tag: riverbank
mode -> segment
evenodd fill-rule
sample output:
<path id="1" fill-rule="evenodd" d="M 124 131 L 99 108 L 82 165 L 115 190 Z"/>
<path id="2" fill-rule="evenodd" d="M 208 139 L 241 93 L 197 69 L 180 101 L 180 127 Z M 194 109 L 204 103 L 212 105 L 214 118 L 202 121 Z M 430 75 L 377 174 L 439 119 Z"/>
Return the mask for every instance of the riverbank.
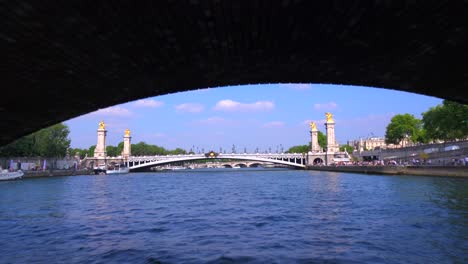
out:
<path id="1" fill-rule="evenodd" d="M 35 178 L 46 177 L 65 176 L 70 176 L 85 175 L 89 175 L 92 173 L 88 170 L 47 170 L 43 171 L 24 171 L 24 175 L 23 178 Z"/>
<path id="2" fill-rule="evenodd" d="M 305 169 L 310 170 L 324 171 L 345 172 L 355 173 L 374 174 L 397 175 L 405 175 L 428 176 L 437 176 L 460 177 L 468 177 L 468 167 L 458 166 L 309 166 Z"/>
<path id="3" fill-rule="evenodd" d="M 310 170 L 322 171 L 345 172 L 353 173 L 374 174 L 397 175 L 435 176 L 462 177 L 468 178 L 468 167 L 458 166 L 309 166 L 305 169 Z M 44 171 L 24 171 L 24 178 L 37 178 L 44 177 L 65 176 L 88 175 L 93 174 L 92 171 L 86 170 L 48 170 Z"/>

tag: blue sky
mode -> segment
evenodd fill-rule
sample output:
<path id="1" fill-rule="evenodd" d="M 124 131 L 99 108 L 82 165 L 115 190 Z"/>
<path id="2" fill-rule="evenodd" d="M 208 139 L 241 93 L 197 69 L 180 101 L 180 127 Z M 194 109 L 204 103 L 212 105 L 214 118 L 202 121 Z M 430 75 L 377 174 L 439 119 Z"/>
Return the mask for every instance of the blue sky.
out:
<path id="1" fill-rule="evenodd" d="M 126 128 L 131 129 L 132 143 L 144 142 L 161 146 L 167 149 L 174 149 L 178 147 L 188 150 L 192 148 L 207 151 L 231 150 L 234 144 L 237 151 L 243 151 L 245 147 L 249 153 L 258 147 L 260 151 L 282 149 L 287 150 L 290 146 L 307 144 L 310 140 L 309 121 L 315 121 L 319 130 L 325 133 L 325 112 L 331 112 L 335 121 L 335 131 L 338 144 L 345 144 L 349 140 L 372 136 L 384 137 L 386 127 L 394 115 L 409 113 L 421 119 L 421 113 L 441 103 L 443 99 L 388 89 L 353 86 L 317 84 L 269 84 L 267 85 L 253 85 L 231 86 L 198 90 L 147 98 L 106 108 L 66 121 L 70 129 L 71 147 L 76 148 L 87 148 L 97 143 L 96 132 L 100 120 L 106 122 L 107 136 L 106 144 L 115 146 L 121 141 Z"/>

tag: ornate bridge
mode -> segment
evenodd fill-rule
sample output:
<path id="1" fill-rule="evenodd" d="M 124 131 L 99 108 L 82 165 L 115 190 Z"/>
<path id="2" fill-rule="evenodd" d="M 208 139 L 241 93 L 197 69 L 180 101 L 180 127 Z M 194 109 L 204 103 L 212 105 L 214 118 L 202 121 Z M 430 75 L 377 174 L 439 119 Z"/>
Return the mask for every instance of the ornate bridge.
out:
<path id="1" fill-rule="evenodd" d="M 131 156 L 127 159 L 126 164 L 130 170 L 170 163 L 190 161 L 192 160 L 213 159 L 222 159 L 245 160 L 253 161 L 268 162 L 292 166 L 300 168 L 305 168 L 307 163 L 307 156 L 299 153 L 277 154 L 278 153 L 260 154 L 234 154 L 236 153 L 226 154 L 210 152 L 206 154 L 194 154 L 176 155 L 154 156 Z"/>
<path id="2" fill-rule="evenodd" d="M 97 130 L 97 134 L 98 142 L 95 149 L 93 158 L 87 158 L 83 165 L 90 167 L 100 168 L 110 163 L 120 163 L 124 162 L 130 170 L 135 170 L 164 164 L 206 159 L 218 159 L 245 160 L 263 162 L 286 165 L 305 169 L 307 165 L 328 165 L 338 161 L 349 161 L 349 156 L 347 152 L 341 152 L 335 138 L 334 128 L 335 124 L 331 113 L 327 112 L 326 115 L 327 120 L 325 124 L 327 137 L 327 144 L 326 151 L 322 150 L 318 143 L 318 132 L 315 122 L 310 122 L 311 132 L 311 150 L 307 153 L 262 153 L 250 154 L 246 153 L 242 154 L 233 153 L 229 154 L 217 153 L 213 151 L 202 154 L 188 154 L 155 156 L 131 156 L 131 141 L 130 130 L 127 129 L 123 138 L 123 146 L 122 155 L 118 157 L 107 157 L 105 142 L 106 134 L 105 123 L 101 121 Z"/>

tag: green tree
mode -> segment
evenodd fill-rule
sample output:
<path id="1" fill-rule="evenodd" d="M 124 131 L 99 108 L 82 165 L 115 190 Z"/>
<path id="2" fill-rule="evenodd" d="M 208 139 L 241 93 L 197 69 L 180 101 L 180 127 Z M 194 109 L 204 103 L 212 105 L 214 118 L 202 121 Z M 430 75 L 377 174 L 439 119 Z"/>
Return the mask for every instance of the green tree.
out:
<path id="1" fill-rule="evenodd" d="M 64 157 L 70 145 L 70 140 L 68 137 L 70 130 L 65 124 L 60 123 L 25 136 L 1 148 L 0 149 L 0 156 L 32 156 L 55 157 Z"/>
<path id="2" fill-rule="evenodd" d="M 88 149 L 74 148 L 70 148 L 69 151 L 70 155 L 74 157 L 78 152 L 79 157 L 82 159 L 84 158 L 86 153 L 88 153 Z"/>
<path id="3" fill-rule="evenodd" d="M 120 156 L 121 155 L 121 151 L 120 153 L 118 147 L 113 146 L 109 145 L 110 146 L 106 146 L 106 148 L 107 156 L 114 157 Z"/>
<path id="4" fill-rule="evenodd" d="M 118 151 L 118 153 L 122 153 L 124 146 L 124 142 L 123 141 L 121 142 L 117 145 Z"/>
<path id="5" fill-rule="evenodd" d="M 438 105 L 429 109 L 428 111 L 423 113 L 422 116 L 423 127 L 426 132 L 426 136 L 428 140 L 442 140 L 447 141 L 458 139 L 465 139 L 468 135 L 468 105 L 465 105 L 450 101 L 444 100 L 442 105 Z"/>
<path id="6" fill-rule="evenodd" d="M 187 153 L 184 149 L 178 148 L 176 148 L 176 149 L 168 151 L 167 150 L 168 154 L 174 155 L 183 154 L 187 154 Z"/>
<path id="7" fill-rule="evenodd" d="M 390 124 L 386 126 L 385 142 L 388 144 L 399 144 L 407 136 L 411 141 L 416 142 L 416 141 L 421 133 L 421 129 L 422 125 L 421 121 L 410 114 L 399 114 L 394 116 L 391 120 Z"/>
<path id="8" fill-rule="evenodd" d="M 352 153 L 354 149 L 354 147 L 349 145 L 343 145 L 339 147 L 340 151 L 345 151 L 345 149 L 347 153 Z"/>
<path id="9" fill-rule="evenodd" d="M 94 157 L 94 152 L 96 147 L 97 146 L 93 145 L 89 147 L 87 151 L 87 156 L 90 157 Z"/>
<path id="10" fill-rule="evenodd" d="M 319 146 L 323 149 L 325 149 L 327 145 L 327 138 L 325 134 L 320 131 L 318 131 L 318 142 Z"/>
<path id="11" fill-rule="evenodd" d="M 294 146 L 289 148 L 286 152 L 287 153 L 307 153 L 310 149 L 310 145 L 297 145 L 299 146 Z"/>
<path id="12" fill-rule="evenodd" d="M 65 157 L 67 150 L 70 146 L 71 141 L 68 137 L 70 131 L 67 125 L 60 123 L 45 129 L 43 129 L 38 132 L 40 136 L 40 144 L 41 156 L 50 157 Z"/>

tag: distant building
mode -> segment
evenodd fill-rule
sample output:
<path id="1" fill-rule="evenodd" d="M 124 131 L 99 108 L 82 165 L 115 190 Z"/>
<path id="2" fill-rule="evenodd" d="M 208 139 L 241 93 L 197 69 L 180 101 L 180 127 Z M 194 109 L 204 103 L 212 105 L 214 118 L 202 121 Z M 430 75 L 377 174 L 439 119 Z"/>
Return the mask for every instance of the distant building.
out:
<path id="1" fill-rule="evenodd" d="M 364 139 L 362 138 L 358 140 L 352 140 L 348 141 L 348 145 L 353 146 L 356 151 L 373 150 L 377 149 L 398 148 L 405 146 L 408 146 L 408 140 L 404 140 L 399 144 L 398 145 L 392 144 L 386 144 L 385 142 L 385 138 L 383 137 L 371 137 Z"/>

